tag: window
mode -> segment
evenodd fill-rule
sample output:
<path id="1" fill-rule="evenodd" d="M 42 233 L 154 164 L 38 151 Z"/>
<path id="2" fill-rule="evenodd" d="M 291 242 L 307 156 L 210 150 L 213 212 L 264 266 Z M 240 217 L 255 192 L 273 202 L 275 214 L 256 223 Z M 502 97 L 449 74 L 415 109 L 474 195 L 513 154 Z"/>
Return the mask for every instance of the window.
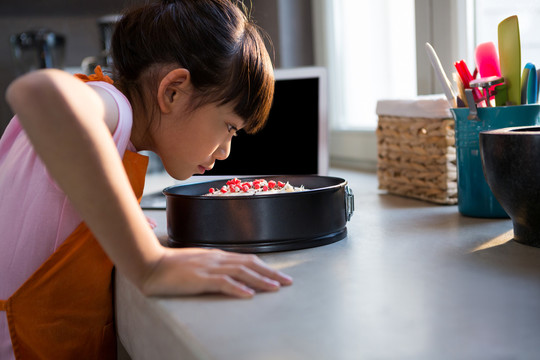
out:
<path id="1" fill-rule="evenodd" d="M 497 0 L 468 0 L 474 2 L 474 11 L 475 19 L 474 32 L 475 36 L 474 41 L 475 45 L 485 42 L 492 41 L 497 47 L 498 37 L 497 29 L 500 22 L 509 16 L 514 15 L 518 15 L 520 33 L 522 69 L 528 61 L 535 64 L 537 68 L 540 66 L 540 39 L 538 31 L 538 20 L 540 17 L 540 2 L 537 0 L 521 0 L 517 1 Z M 474 54 L 474 49 L 469 50 Z"/>
<path id="2" fill-rule="evenodd" d="M 448 77 L 455 71 L 453 62 L 465 59 L 470 67 L 474 70 L 474 54 L 477 44 L 491 40 L 498 46 L 497 26 L 499 22 L 511 15 L 518 15 L 520 27 L 522 65 L 531 62 L 540 68 L 540 40 L 536 22 L 540 17 L 540 0 L 451 0 L 312 0 L 314 5 L 315 51 L 317 64 L 328 68 L 329 102 L 329 119 L 332 127 L 330 150 L 331 164 L 373 169 L 377 161 L 375 130 L 377 120 L 375 110 L 377 100 L 392 98 L 410 98 L 420 94 L 443 93 L 435 78 L 424 48 L 424 43 L 429 42 L 436 48 Z"/>
<path id="3" fill-rule="evenodd" d="M 375 129 L 377 121 L 375 110 L 377 100 L 384 98 L 409 98 L 417 95 L 416 77 L 416 56 L 414 12 L 414 0 L 319 0 L 315 7 L 317 28 L 317 20 L 322 21 L 322 29 L 315 32 L 326 38 L 321 44 L 326 44 L 325 49 L 316 49 L 317 62 L 328 67 L 328 82 L 330 90 L 329 107 L 329 119 L 333 129 Z"/>

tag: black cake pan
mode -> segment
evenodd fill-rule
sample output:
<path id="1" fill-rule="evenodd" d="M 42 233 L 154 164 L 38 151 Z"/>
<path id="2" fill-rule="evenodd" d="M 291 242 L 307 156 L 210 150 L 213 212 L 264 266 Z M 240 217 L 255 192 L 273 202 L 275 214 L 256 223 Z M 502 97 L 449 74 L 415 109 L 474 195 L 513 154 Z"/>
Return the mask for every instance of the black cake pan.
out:
<path id="1" fill-rule="evenodd" d="M 195 184 L 171 186 L 163 190 L 166 200 L 167 229 L 169 238 L 168 242 L 170 247 L 206 247 L 238 252 L 255 253 L 295 250 L 328 244 L 345 238 L 347 233 L 346 225 L 354 210 L 354 197 L 345 179 L 335 177 L 308 175 L 288 175 L 286 176 L 265 176 L 264 179 L 286 182 L 298 187 L 303 185 L 307 190 L 299 192 L 244 196 L 204 196 L 210 188 L 221 188 L 227 180 L 208 181 Z M 259 177 L 241 177 L 242 182 L 252 181 Z"/>

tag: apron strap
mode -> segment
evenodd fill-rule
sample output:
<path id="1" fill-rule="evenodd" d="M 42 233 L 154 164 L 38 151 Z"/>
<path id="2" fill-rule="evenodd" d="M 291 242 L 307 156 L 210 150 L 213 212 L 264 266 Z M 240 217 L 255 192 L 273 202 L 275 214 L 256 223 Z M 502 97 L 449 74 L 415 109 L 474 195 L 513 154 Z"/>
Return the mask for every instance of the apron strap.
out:
<path id="1" fill-rule="evenodd" d="M 95 74 L 88 75 L 82 74 L 75 74 L 75 78 L 76 77 L 85 82 L 94 81 L 102 81 L 106 82 L 110 84 L 113 84 L 113 80 L 108 76 L 103 74 L 103 72 L 101 68 L 102 67 L 98 65 L 94 70 Z"/>

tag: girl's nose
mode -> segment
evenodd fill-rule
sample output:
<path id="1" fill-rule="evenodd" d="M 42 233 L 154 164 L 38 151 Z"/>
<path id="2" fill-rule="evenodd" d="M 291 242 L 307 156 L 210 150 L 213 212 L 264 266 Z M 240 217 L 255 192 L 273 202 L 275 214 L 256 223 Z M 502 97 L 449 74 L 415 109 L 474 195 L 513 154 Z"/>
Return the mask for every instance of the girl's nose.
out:
<path id="1" fill-rule="evenodd" d="M 228 140 L 219 146 L 216 150 L 214 154 L 215 159 L 218 160 L 223 160 L 227 159 L 230 154 L 231 144 L 231 140 Z"/>

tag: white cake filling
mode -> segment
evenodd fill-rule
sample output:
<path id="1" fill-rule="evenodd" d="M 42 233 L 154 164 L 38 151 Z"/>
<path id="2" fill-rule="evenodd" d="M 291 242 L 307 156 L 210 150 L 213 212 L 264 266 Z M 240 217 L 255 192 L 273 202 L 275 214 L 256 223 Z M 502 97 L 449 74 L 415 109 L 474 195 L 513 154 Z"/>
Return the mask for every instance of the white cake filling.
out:
<path id="1" fill-rule="evenodd" d="M 225 185 L 220 188 L 210 188 L 208 193 L 204 196 L 236 196 L 263 195 L 281 193 L 297 192 L 306 190 L 303 186 L 295 187 L 289 184 L 289 182 L 284 183 L 280 181 L 258 179 L 248 182 L 243 182 L 236 178 L 228 181 Z"/>

